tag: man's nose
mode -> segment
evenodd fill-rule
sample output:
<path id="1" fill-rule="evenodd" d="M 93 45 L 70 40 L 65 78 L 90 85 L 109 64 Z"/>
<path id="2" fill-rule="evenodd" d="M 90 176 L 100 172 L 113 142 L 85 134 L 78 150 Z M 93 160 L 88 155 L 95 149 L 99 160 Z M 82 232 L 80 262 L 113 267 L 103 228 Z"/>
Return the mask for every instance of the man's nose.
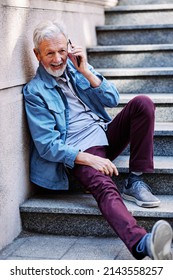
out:
<path id="1" fill-rule="evenodd" d="M 60 56 L 59 52 L 56 52 L 53 59 L 55 63 L 56 62 L 60 62 L 61 60 L 61 54 Z"/>

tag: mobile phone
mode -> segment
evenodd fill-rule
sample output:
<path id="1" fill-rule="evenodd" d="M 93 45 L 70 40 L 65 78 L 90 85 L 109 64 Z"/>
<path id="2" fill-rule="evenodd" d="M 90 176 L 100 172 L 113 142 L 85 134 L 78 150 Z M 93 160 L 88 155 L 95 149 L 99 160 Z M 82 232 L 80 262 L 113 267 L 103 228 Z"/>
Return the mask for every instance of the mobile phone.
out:
<path id="1" fill-rule="evenodd" d="M 75 57 L 77 62 L 78 67 L 80 67 L 80 63 L 81 61 L 80 56 L 77 56 Z M 72 43 L 70 39 L 69 38 L 69 43 L 72 48 Z"/>

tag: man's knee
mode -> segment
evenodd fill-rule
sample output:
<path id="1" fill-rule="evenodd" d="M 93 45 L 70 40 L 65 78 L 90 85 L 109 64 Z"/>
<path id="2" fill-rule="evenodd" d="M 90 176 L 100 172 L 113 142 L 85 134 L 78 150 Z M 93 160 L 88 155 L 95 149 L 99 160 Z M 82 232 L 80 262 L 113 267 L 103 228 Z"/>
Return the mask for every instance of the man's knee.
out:
<path id="1" fill-rule="evenodd" d="M 147 96 L 143 95 L 139 95 L 137 96 L 131 100 L 134 105 L 139 109 L 140 109 L 140 111 L 146 114 L 146 115 L 151 117 L 152 118 L 154 117 L 155 109 L 155 105 L 152 100 Z"/>

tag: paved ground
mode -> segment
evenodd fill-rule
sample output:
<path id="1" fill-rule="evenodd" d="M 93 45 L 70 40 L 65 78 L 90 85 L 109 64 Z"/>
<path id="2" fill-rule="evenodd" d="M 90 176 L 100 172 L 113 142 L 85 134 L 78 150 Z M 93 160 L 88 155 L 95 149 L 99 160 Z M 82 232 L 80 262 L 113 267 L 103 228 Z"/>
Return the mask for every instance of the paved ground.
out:
<path id="1" fill-rule="evenodd" d="M 34 259 L 41 260 L 47 259 L 60 260 L 129 260 L 133 258 L 121 240 L 117 238 L 110 237 L 106 238 L 92 237 L 78 237 L 72 236 L 70 237 L 51 235 L 33 234 L 23 233 L 9 245 L 4 249 L 0 253 L 0 260 L 29 260 L 27 259 L 36 260 Z"/>

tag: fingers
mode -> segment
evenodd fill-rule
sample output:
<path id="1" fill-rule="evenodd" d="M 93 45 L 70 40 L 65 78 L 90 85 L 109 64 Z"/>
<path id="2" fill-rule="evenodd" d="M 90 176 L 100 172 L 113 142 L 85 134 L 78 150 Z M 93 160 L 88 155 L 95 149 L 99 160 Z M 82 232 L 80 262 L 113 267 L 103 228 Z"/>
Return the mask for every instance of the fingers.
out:
<path id="1" fill-rule="evenodd" d="M 74 56 L 75 57 L 79 57 L 77 56 L 83 57 L 84 56 L 83 49 L 81 47 L 77 47 L 73 45 L 71 45 L 71 50 L 68 55 L 69 55 L 70 58 Z"/>
<path id="2" fill-rule="evenodd" d="M 82 55 L 83 53 L 83 48 L 79 46 L 72 45 L 71 48 L 71 53 L 74 55 Z"/>
<path id="3" fill-rule="evenodd" d="M 118 174 L 119 174 L 117 169 L 115 165 L 110 161 L 106 159 L 105 158 L 105 162 L 104 164 L 100 170 L 103 174 L 107 175 L 112 177 L 113 175 L 118 176 Z"/>
<path id="4" fill-rule="evenodd" d="M 87 60 L 86 61 L 86 56 L 84 52 L 82 47 L 80 46 L 76 46 L 72 44 L 70 46 L 70 53 L 69 51 L 68 56 L 71 60 L 75 66 L 75 67 L 79 68 L 81 66 L 81 62 L 83 65 L 82 67 L 87 66 L 85 65 Z"/>
<path id="5" fill-rule="evenodd" d="M 117 176 L 119 175 L 118 171 L 116 167 L 109 159 L 100 157 L 100 156 L 93 155 L 89 153 L 83 152 L 79 152 L 78 156 L 76 158 L 75 163 L 85 165 L 90 166 L 103 173 L 104 174 L 109 176 L 113 176 L 113 175 Z"/>

